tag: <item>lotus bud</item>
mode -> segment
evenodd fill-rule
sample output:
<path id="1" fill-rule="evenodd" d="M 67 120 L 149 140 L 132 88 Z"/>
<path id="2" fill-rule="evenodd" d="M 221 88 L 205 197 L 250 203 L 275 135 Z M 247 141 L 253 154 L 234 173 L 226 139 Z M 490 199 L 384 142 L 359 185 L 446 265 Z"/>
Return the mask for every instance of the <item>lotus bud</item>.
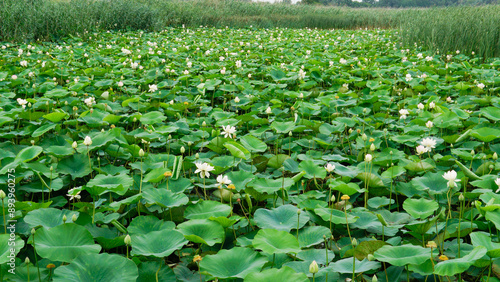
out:
<path id="1" fill-rule="evenodd" d="M 145 153 L 143 149 L 140 149 L 138 154 L 139 154 L 140 157 L 142 157 L 146 154 Z"/>
<path id="2" fill-rule="evenodd" d="M 34 235 L 36 232 L 35 228 L 32 228 L 31 230 L 31 234 Z"/>
<path id="3" fill-rule="evenodd" d="M 35 143 L 35 142 L 36 141 L 32 140 L 30 141 L 33 146 Z"/>
<path id="4" fill-rule="evenodd" d="M 335 202 L 336 198 L 335 195 L 332 195 L 332 197 L 330 199 L 331 202 Z"/>
<path id="5" fill-rule="evenodd" d="M 493 160 L 497 160 L 498 159 L 498 155 L 495 151 L 492 157 Z"/>
<path id="6" fill-rule="evenodd" d="M 49 170 L 52 171 L 53 171 L 53 166 L 50 166 Z"/>
<path id="7" fill-rule="evenodd" d="M 310 264 L 309 268 L 309 272 L 313 274 L 314 274 L 318 273 L 319 269 L 319 267 L 316 261 L 314 259 L 313 262 Z"/>
<path id="8" fill-rule="evenodd" d="M 458 196 L 459 201 L 464 201 L 465 199 L 464 195 L 462 194 L 464 193 L 460 193 L 459 198 Z"/>
<path id="9" fill-rule="evenodd" d="M 185 152 L 185 148 L 183 145 L 180 149 L 181 154 L 184 154 Z"/>
<path id="10" fill-rule="evenodd" d="M 375 260 L 375 258 L 373 254 L 368 254 L 367 257 L 368 260 L 371 261 Z"/>
<path id="11" fill-rule="evenodd" d="M 196 153 L 195 156 L 196 159 L 199 159 L 199 153 Z"/>
<path id="12" fill-rule="evenodd" d="M 374 275 L 372 279 L 372 282 L 378 282 L 378 279 L 376 275 Z"/>
<path id="13" fill-rule="evenodd" d="M 494 165 L 489 165 L 489 169 L 492 170 L 494 169 Z"/>
<path id="14" fill-rule="evenodd" d="M 188 141 L 188 144 L 187 142 L 188 147 L 191 147 L 192 145 L 192 141 Z"/>
<path id="15" fill-rule="evenodd" d="M 30 261 L 29 257 L 26 257 L 25 262 L 25 264 L 29 264 L 30 262 Z"/>
<path id="16" fill-rule="evenodd" d="M 167 138 L 169 140 L 173 139 L 171 138 L 173 137 L 169 134 Z"/>
<path id="17" fill-rule="evenodd" d="M 475 155 L 475 151 L 474 150 L 470 150 L 472 151 L 470 152 L 473 157 Z"/>
<path id="18" fill-rule="evenodd" d="M 124 243 L 127 245 L 130 245 L 131 243 L 131 238 L 129 234 L 127 234 L 124 239 Z"/>
<path id="19" fill-rule="evenodd" d="M 374 144 L 373 143 L 370 145 L 370 149 L 372 152 L 375 151 L 376 148 Z"/>
<path id="20" fill-rule="evenodd" d="M 289 131 L 289 137 L 292 137 L 293 136 L 292 131 Z"/>
<path id="21" fill-rule="evenodd" d="M 62 219 L 64 224 L 67 220 L 67 216 L 65 215 L 63 215 L 63 218 Z"/>
<path id="22" fill-rule="evenodd" d="M 2 200 L 6 198 L 6 193 L 2 190 L 0 190 L 0 199 Z"/>
<path id="23" fill-rule="evenodd" d="M 302 214 L 301 213 L 301 209 L 298 209 L 297 212 L 298 215 Z"/>
<path id="24" fill-rule="evenodd" d="M 205 121 L 203 121 L 202 126 L 202 127 L 206 127 L 207 125 Z"/>
<path id="25" fill-rule="evenodd" d="M 352 134 L 353 130 L 351 127 L 348 131 L 349 134 Z"/>
<path id="26" fill-rule="evenodd" d="M 72 217 L 72 221 L 75 222 L 76 222 L 77 218 L 76 214 L 73 214 Z"/>
<path id="27" fill-rule="evenodd" d="M 352 244 L 354 247 L 358 245 L 358 243 L 356 239 L 357 238 L 353 238 L 352 240 Z"/>
<path id="28" fill-rule="evenodd" d="M 368 138 L 366 134 L 364 132 L 363 135 L 361 137 L 363 141 L 366 141 Z"/>

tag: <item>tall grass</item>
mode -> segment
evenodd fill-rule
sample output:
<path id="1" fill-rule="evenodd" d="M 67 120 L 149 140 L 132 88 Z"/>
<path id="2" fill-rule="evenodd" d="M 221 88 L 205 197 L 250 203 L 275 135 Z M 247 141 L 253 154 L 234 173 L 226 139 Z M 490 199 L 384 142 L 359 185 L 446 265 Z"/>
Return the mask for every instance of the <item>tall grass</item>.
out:
<path id="1" fill-rule="evenodd" d="M 184 25 L 188 27 L 206 26 L 221 27 L 228 26 L 238 28 L 248 27 L 263 28 L 281 27 L 296 28 L 346 29 L 367 28 L 388 28 L 401 29 L 402 41 L 408 45 L 417 44 L 444 52 L 459 50 L 465 52 L 473 51 L 486 57 L 499 56 L 500 6 L 438 8 L 426 9 L 388 9 L 384 8 L 366 9 L 355 9 L 336 7 L 256 3 L 233 0 L 192 0 L 188 1 L 178 0 L 0 0 L 0 40 L 22 41 L 45 40 L 56 40 L 69 35 L 82 35 L 88 32 L 103 30 L 134 30 L 157 31 L 167 27 Z"/>
<path id="2" fill-rule="evenodd" d="M 406 11 L 403 15 L 405 20 L 401 21 L 401 29 L 402 39 L 405 45 L 410 45 L 416 43 L 425 47 L 444 52 L 453 52 L 457 50 L 464 53 L 469 53 L 474 52 L 480 56 L 485 57 L 496 57 L 500 56 L 500 5 L 489 5 L 491 6 L 470 7 L 464 6 L 460 7 L 413 10 Z"/>

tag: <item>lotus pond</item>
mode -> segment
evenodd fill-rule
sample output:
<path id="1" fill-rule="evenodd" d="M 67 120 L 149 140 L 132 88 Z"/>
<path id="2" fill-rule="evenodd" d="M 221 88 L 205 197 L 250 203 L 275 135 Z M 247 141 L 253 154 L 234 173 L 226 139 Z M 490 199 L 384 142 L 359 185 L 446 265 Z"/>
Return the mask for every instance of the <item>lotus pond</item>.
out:
<path id="1" fill-rule="evenodd" d="M 65 42 L 22 44 L 0 43 L 0 173 L 2 208 L 0 244 L 1 280 L 12 281 L 206 281 L 214 280 L 285 281 L 500 281 L 500 196 L 496 193 L 500 187 L 500 96 L 500 59 L 483 60 L 472 54 L 441 54 L 397 44 L 397 31 L 365 30 L 217 29 L 201 27 L 197 29 L 169 29 L 159 33 L 130 33 L 104 32 L 69 38 Z"/>

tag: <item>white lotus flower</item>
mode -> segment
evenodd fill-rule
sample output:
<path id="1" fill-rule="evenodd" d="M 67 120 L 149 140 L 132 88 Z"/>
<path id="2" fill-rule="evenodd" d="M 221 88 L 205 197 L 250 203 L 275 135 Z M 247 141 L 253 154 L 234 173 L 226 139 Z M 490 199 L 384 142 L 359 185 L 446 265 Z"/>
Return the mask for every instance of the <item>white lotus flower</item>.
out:
<path id="1" fill-rule="evenodd" d="M 196 173 L 200 173 L 200 177 L 203 178 L 207 177 L 207 179 L 210 175 L 209 172 L 214 170 L 214 167 L 205 162 L 203 163 L 199 162 L 196 162 L 195 164 L 197 168 L 195 172 Z"/>
<path id="2" fill-rule="evenodd" d="M 235 63 L 237 68 L 241 68 L 242 66 L 242 64 L 241 60 L 237 60 L 239 61 L 235 61 L 237 62 Z"/>
<path id="3" fill-rule="evenodd" d="M 149 92 L 152 92 L 150 93 L 157 91 L 158 89 L 157 85 L 153 84 L 151 85 L 149 85 Z"/>
<path id="4" fill-rule="evenodd" d="M 334 165 L 330 163 L 329 163 L 325 166 L 325 170 L 329 173 L 331 172 L 335 169 L 335 165 Z"/>
<path id="5" fill-rule="evenodd" d="M 451 170 L 449 171 L 444 173 L 443 178 L 447 180 L 448 180 L 447 186 L 451 188 L 455 187 L 455 182 L 459 182 L 461 181 L 460 179 L 456 179 L 457 177 L 457 172 L 453 170 Z"/>
<path id="6" fill-rule="evenodd" d="M 483 83 L 479 83 L 478 85 L 477 83 L 477 87 L 481 89 L 484 89 L 485 85 Z"/>
<path id="7" fill-rule="evenodd" d="M 12 75 L 11 78 L 12 80 L 16 80 L 18 78 L 17 75 Z"/>
<path id="8" fill-rule="evenodd" d="M 183 73 L 184 75 L 188 75 L 189 73 L 189 71 L 188 70 L 184 70 Z"/>
<path id="9" fill-rule="evenodd" d="M 437 142 L 435 139 L 431 138 L 425 138 L 421 141 L 421 145 L 426 147 L 429 151 L 430 150 L 436 146 Z"/>
<path id="10" fill-rule="evenodd" d="M 423 110 L 424 109 L 424 105 L 421 103 L 420 102 L 417 106 L 419 110 Z"/>
<path id="11" fill-rule="evenodd" d="M 24 60 L 20 62 L 20 65 L 23 67 L 27 67 L 28 66 L 28 62 L 25 60 Z"/>
<path id="12" fill-rule="evenodd" d="M 500 178 L 498 178 L 495 180 L 495 184 L 499 187 L 498 188 L 496 191 L 497 194 L 500 190 Z"/>
<path id="13" fill-rule="evenodd" d="M 230 181 L 227 175 L 224 176 L 220 175 L 217 178 L 217 180 L 219 188 L 223 185 L 228 185 L 232 183 L 231 179 Z"/>
<path id="14" fill-rule="evenodd" d="M 422 145 L 418 145 L 416 148 L 416 151 L 417 155 L 420 155 L 425 153 L 428 152 L 429 149 L 426 147 Z"/>
<path id="15" fill-rule="evenodd" d="M 268 107 L 265 112 L 267 113 L 265 114 L 272 114 L 272 111 L 270 107 Z"/>
<path id="16" fill-rule="evenodd" d="M 93 107 L 91 106 L 96 103 L 95 100 L 95 98 L 94 97 L 91 97 L 84 99 L 84 103 L 89 107 Z"/>
<path id="17" fill-rule="evenodd" d="M 447 97 L 446 101 L 449 103 L 453 102 L 452 98 L 451 97 Z"/>
<path id="18" fill-rule="evenodd" d="M 86 136 L 83 143 L 84 145 L 89 146 L 92 144 L 92 141 L 90 137 L 88 136 Z"/>
<path id="19" fill-rule="evenodd" d="M 433 122 L 429 120 L 426 124 L 425 124 L 428 129 L 429 127 L 429 129 L 433 127 Z"/>
<path id="20" fill-rule="evenodd" d="M 24 99 L 18 98 L 17 100 L 18 104 L 22 106 L 23 109 L 25 109 L 27 104 L 28 104 L 28 101 Z"/>
<path id="21" fill-rule="evenodd" d="M 229 138 L 228 137 L 232 139 L 233 135 L 236 131 L 236 128 L 234 126 L 228 125 L 226 126 L 222 126 L 223 130 L 224 131 L 220 134 L 223 135 L 224 135 L 225 138 Z"/>
<path id="22" fill-rule="evenodd" d="M 408 83 L 410 81 L 413 79 L 411 75 L 412 74 L 406 74 L 405 79 Z"/>
<path id="23" fill-rule="evenodd" d="M 366 154 L 365 157 L 365 162 L 371 162 L 373 158 L 371 154 Z"/>
<path id="24" fill-rule="evenodd" d="M 306 75 L 306 72 L 304 71 L 305 70 L 299 69 L 299 71 L 298 75 L 299 79 L 304 79 Z"/>
<path id="25" fill-rule="evenodd" d="M 123 87 L 124 83 L 121 81 L 119 82 L 118 83 L 118 87 Z"/>
<path id="26" fill-rule="evenodd" d="M 347 60 L 346 60 L 343 58 L 342 58 L 338 61 L 342 64 L 347 64 Z"/>
<path id="27" fill-rule="evenodd" d="M 236 102 L 234 103 L 239 103 L 240 101 L 239 97 L 235 97 L 234 101 Z"/>
<path id="28" fill-rule="evenodd" d="M 75 188 L 68 190 L 67 197 L 69 197 L 70 202 L 71 201 L 75 199 L 81 199 L 81 196 L 79 195 L 81 191 L 79 191 L 75 193 L 73 193 L 73 192 Z"/>
<path id="29" fill-rule="evenodd" d="M 430 102 L 429 104 L 429 108 L 431 109 L 435 108 L 435 103 L 434 102 Z"/>

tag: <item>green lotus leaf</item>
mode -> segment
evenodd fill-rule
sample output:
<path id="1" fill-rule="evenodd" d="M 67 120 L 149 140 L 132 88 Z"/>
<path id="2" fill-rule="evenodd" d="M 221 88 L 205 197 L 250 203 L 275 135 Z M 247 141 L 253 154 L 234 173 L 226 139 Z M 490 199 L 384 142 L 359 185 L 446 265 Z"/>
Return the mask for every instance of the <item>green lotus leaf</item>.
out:
<path id="1" fill-rule="evenodd" d="M 72 223 L 67 223 L 51 228 L 52 229 L 41 228 L 36 231 L 34 243 L 35 243 L 36 251 L 41 257 L 55 261 L 70 262 L 77 257 L 94 253 L 95 254 L 99 253 L 101 249 L 101 246 L 94 243 L 93 237 L 87 229 L 79 225 Z"/>
<path id="2" fill-rule="evenodd" d="M 301 229 L 299 232 L 298 238 L 299 244 L 301 248 L 305 248 L 320 244 L 320 243 L 324 242 L 324 237 L 328 238 L 332 235 L 329 229 L 325 227 L 321 226 L 307 226 L 307 227 Z"/>
<path id="3" fill-rule="evenodd" d="M 184 213 L 184 217 L 187 219 L 208 219 L 211 217 L 217 217 L 221 216 L 226 217 L 231 213 L 231 208 L 229 205 L 223 204 L 219 202 L 213 201 L 201 201 L 193 205 L 187 207 Z"/>
<path id="4" fill-rule="evenodd" d="M 157 281 L 156 279 L 158 278 L 158 282 L 164 282 L 175 281 L 177 280 L 176 275 L 173 270 L 169 266 L 161 265 L 157 262 L 153 261 L 146 261 L 141 263 L 138 267 L 139 276 L 136 282 L 146 282 Z"/>
<path id="5" fill-rule="evenodd" d="M 26 222 L 30 228 L 35 228 L 33 227 L 41 226 L 49 229 L 63 224 L 63 217 L 66 216 L 66 220 L 70 220 L 75 214 L 78 218 L 79 212 L 62 209 L 64 210 L 53 208 L 41 208 L 28 212 L 24 218 L 24 222 Z"/>
<path id="6" fill-rule="evenodd" d="M 234 157 L 240 158 L 246 160 L 250 159 L 251 157 L 251 155 L 249 151 L 242 145 L 236 142 L 232 141 L 226 141 L 223 146 L 227 148 Z"/>
<path id="7" fill-rule="evenodd" d="M 489 234 L 482 232 L 475 232 L 470 234 L 471 242 L 474 247 L 482 246 L 486 248 L 487 252 L 488 253 L 486 253 L 489 257 L 494 258 L 500 257 L 500 243 L 496 243 L 492 242 L 492 240 Z"/>
<path id="8" fill-rule="evenodd" d="M 403 204 L 403 209 L 407 212 L 413 217 L 419 219 L 424 219 L 428 217 L 434 213 L 439 207 L 438 203 L 434 201 L 421 198 L 419 199 L 409 198 L 408 197 Z"/>
<path id="9" fill-rule="evenodd" d="M 173 230 L 176 224 L 170 221 L 165 221 L 161 220 L 156 217 L 152 216 L 137 216 L 132 220 L 127 228 L 128 233 L 131 235 L 145 235 L 149 233 L 149 232 L 167 230 Z"/>
<path id="10" fill-rule="evenodd" d="M 309 179 L 318 178 L 322 179 L 326 177 L 326 170 L 313 162 L 314 161 L 306 160 L 308 161 L 304 161 L 299 164 L 299 169 L 306 172 L 305 176 L 304 177 Z"/>
<path id="11" fill-rule="evenodd" d="M 151 204 L 156 204 L 163 208 L 169 208 L 182 206 L 188 203 L 189 201 L 188 197 L 183 193 L 175 193 L 165 188 L 148 188 L 143 190 L 143 196 L 146 201 Z"/>
<path id="12" fill-rule="evenodd" d="M 220 279 L 231 278 L 245 278 L 248 274 L 258 272 L 267 261 L 268 260 L 257 252 L 247 248 L 235 247 L 229 250 L 222 250 L 217 253 L 218 254 L 205 256 L 199 264 L 200 270 L 204 273 L 206 273 Z"/>
<path id="13" fill-rule="evenodd" d="M 205 219 L 192 219 L 178 225 L 177 228 L 184 236 L 188 240 L 195 243 L 202 243 L 207 245 L 212 246 L 217 243 L 223 243 L 225 236 L 224 228 L 217 222 Z"/>
<path id="14" fill-rule="evenodd" d="M 395 246 L 386 245 L 377 250 L 374 254 L 375 258 L 380 261 L 389 263 L 395 266 L 404 266 L 410 264 L 418 265 L 424 262 L 431 257 L 431 249 L 413 245 L 409 245 Z"/>
<path id="15" fill-rule="evenodd" d="M 268 148 L 266 144 L 259 139 L 251 135 L 246 135 L 242 137 L 241 136 L 240 141 L 247 150 L 251 152 L 265 152 Z"/>
<path id="16" fill-rule="evenodd" d="M 309 220 L 309 216 L 305 213 L 297 214 L 298 208 L 294 206 L 290 205 L 284 205 L 277 208 L 271 210 L 263 209 L 262 208 L 255 211 L 254 216 L 254 220 L 257 226 L 263 229 L 272 229 L 284 231 L 288 232 L 293 229 L 299 229 L 303 227 Z"/>
<path id="17" fill-rule="evenodd" d="M 113 281 L 132 282 L 137 280 L 138 276 L 138 272 L 136 264 L 131 260 L 119 255 L 102 253 L 104 254 L 94 254 L 82 255 L 75 259 L 68 265 L 62 266 L 55 269 L 53 279 L 55 282 L 70 281 L 74 282 L 87 281 Z"/>
<path id="18" fill-rule="evenodd" d="M 468 254 L 458 259 L 453 259 L 441 262 L 435 265 L 434 274 L 444 276 L 453 276 L 459 273 L 465 272 L 473 263 L 481 258 L 487 253 L 487 249 L 483 246 L 477 246 Z"/>
<path id="19" fill-rule="evenodd" d="M 500 138 L 500 130 L 495 128 L 491 128 L 484 127 L 477 129 L 473 129 L 471 132 L 471 136 L 472 136 L 477 139 L 484 142 L 490 142 L 496 139 Z"/>
<path id="20" fill-rule="evenodd" d="M 112 192 L 120 195 L 124 195 L 133 184 L 133 178 L 125 174 L 120 174 L 112 176 L 110 175 L 98 174 L 92 179 L 87 183 L 87 188 L 93 188 L 97 195 L 101 195 L 108 192 Z"/>
<path id="21" fill-rule="evenodd" d="M 296 238 L 288 232 L 271 229 L 261 229 L 255 236 L 252 242 L 253 246 L 257 249 L 261 250 L 266 253 L 270 254 L 281 253 L 297 253 L 301 250 L 298 242 Z"/>
<path id="22" fill-rule="evenodd" d="M 151 111 L 153 112 L 149 112 L 141 116 L 139 120 L 142 121 L 140 122 L 147 125 L 161 123 L 167 118 L 163 115 L 163 113 L 156 111 Z"/>
<path id="23" fill-rule="evenodd" d="M 137 235 L 131 235 L 131 243 L 132 249 L 131 254 L 134 255 L 150 256 L 159 257 L 167 257 L 175 251 L 181 249 L 188 241 L 184 238 L 183 234 L 175 230 L 163 229 L 159 231 L 153 231 L 145 234 Z"/>
<path id="24" fill-rule="evenodd" d="M 262 193 L 272 194 L 282 189 L 288 190 L 291 186 L 295 184 L 295 183 L 292 179 L 288 178 L 281 178 L 277 179 L 256 179 L 252 181 L 248 184 L 248 186 L 253 187 L 257 192 Z"/>
<path id="25" fill-rule="evenodd" d="M 301 259 L 302 260 L 310 262 L 315 261 L 319 264 L 322 265 L 326 265 L 328 261 L 329 262 L 332 261 L 335 257 L 335 253 L 332 251 L 324 249 L 306 249 L 308 250 L 303 250 L 297 254 L 297 258 Z M 327 251 L 328 253 L 328 259 L 327 256 Z"/>
<path id="26" fill-rule="evenodd" d="M 82 177 L 86 176 L 92 172 L 89 161 L 88 156 L 81 154 L 75 154 L 59 161 L 58 166 L 58 171 L 61 173 L 70 175 L 73 180 Z"/>
<path id="27" fill-rule="evenodd" d="M 244 280 L 246 282 L 253 282 L 272 281 L 276 281 L 299 282 L 308 282 L 309 280 L 306 274 L 300 273 L 295 272 L 291 267 L 284 266 L 280 269 L 273 268 L 265 270 L 261 272 L 254 272 L 247 275 Z"/>
<path id="28" fill-rule="evenodd" d="M 360 261 L 356 259 L 353 263 L 353 258 L 347 258 L 335 262 L 331 264 L 327 268 L 339 273 L 352 273 L 355 268 L 355 273 L 359 273 L 379 269 L 381 265 L 380 262 L 373 261 L 369 261 L 366 259 Z"/>
<path id="29" fill-rule="evenodd" d="M 9 263 L 15 263 L 15 259 L 17 255 L 23 247 L 24 247 L 25 243 L 20 237 L 16 235 L 11 238 L 10 234 L 0 234 L 0 264 Z M 12 253 L 11 250 L 15 250 Z M 10 230 L 9 228 L 8 231 Z"/>
<path id="30" fill-rule="evenodd" d="M 342 224 L 353 223 L 357 221 L 358 217 L 347 213 L 347 219 L 345 213 L 341 211 L 336 209 L 324 208 L 317 208 L 313 210 L 317 215 L 321 217 L 324 221 L 330 222 L 330 221 L 335 224 Z"/>

